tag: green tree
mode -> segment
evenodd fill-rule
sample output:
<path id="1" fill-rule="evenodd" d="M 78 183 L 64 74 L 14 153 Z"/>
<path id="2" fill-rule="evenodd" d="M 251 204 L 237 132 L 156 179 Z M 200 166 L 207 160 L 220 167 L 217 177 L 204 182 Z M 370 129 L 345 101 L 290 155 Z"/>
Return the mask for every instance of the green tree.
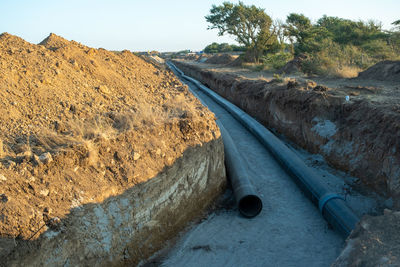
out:
<path id="1" fill-rule="evenodd" d="M 219 47 L 218 43 L 214 42 L 213 43 L 205 47 L 204 50 L 205 53 L 218 53 L 219 51 Z"/>
<path id="2" fill-rule="evenodd" d="M 204 50 L 205 53 L 223 53 L 235 51 L 244 51 L 243 48 L 243 47 L 235 45 L 230 45 L 227 43 L 223 43 L 219 44 L 215 42 L 213 42 L 213 43 L 205 47 Z"/>
<path id="3" fill-rule="evenodd" d="M 382 24 L 371 20 L 366 22 L 360 21 L 353 21 L 336 17 L 329 17 L 325 15 L 317 21 L 317 26 L 325 28 L 329 33 L 333 40 L 335 42 L 342 45 L 346 45 L 350 44 L 358 46 L 364 45 L 368 42 L 377 40 L 381 39 L 382 40 L 387 38 L 387 36 L 382 30 Z"/>
<path id="4" fill-rule="evenodd" d="M 315 26 L 311 23 L 310 19 L 302 14 L 292 13 L 287 16 L 285 27 L 285 34 L 288 38 L 291 43 L 292 47 L 292 53 L 295 55 L 299 55 L 304 53 L 319 52 L 322 48 L 321 44 L 323 39 L 329 38 L 329 34 L 327 32 L 324 28 Z"/>
<path id="5" fill-rule="evenodd" d="M 266 14 L 264 10 L 253 5 L 247 6 L 240 2 L 236 4 L 225 2 L 220 6 L 213 5 L 210 10 L 210 14 L 205 17 L 207 21 L 212 25 L 207 28 L 210 29 L 218 29 L 220 36 L 227 34 L 234 36 L 239 44 L 244 45 L 247 49 L 246 53 L 253 61 L 258 62 L 260 58 L 265 51 L 277 50 L 277 40 L 275 31 L 272 23 L 272 19 Z"/>
<path id="6" fill-rule="evenodd" d="M 400 20 L 398 20 L 394 22 L 391 24 L 395 26 L 391 32 L 389 32 L 389 44 L 398 56 L 400 53 Z"/>

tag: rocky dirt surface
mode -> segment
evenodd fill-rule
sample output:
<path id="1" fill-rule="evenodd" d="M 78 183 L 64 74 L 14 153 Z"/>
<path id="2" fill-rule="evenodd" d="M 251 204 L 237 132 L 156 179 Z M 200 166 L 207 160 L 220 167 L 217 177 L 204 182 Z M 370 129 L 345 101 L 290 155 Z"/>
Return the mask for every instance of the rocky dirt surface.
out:
<path id="1" fill-rule="evenodd" d="M 371 216 L 364 216 L 361 221 L 349 237 L 345 248 L 332 266 L 334 267 L 355 266 L 400 266 L 400 249 L 398 236 L 400 231 L 400 212 L 396 212 L 389 210 L 385 210 L 384 215 L 375 217 Z"/>
<path id="2" fill-rule="evenodd" d="M 88 203 L 98 203 L 111 196 L 119 194 L 128 188 L 152 178 L 166 166 L 171 166 L 187 148 L 210 142 L 220 136 L 213 114 L 201 105 L 175 77 L 171 72 L 155 67 L 128 51 L 112 52 L 102 49 L 94 49 L 52 34 L 38 45 L 29 43 L 16 36 L 4 33 L 0 37 L 0 238 L 34 240 L 43 232 L 68 214 L 72 208 Z"/>

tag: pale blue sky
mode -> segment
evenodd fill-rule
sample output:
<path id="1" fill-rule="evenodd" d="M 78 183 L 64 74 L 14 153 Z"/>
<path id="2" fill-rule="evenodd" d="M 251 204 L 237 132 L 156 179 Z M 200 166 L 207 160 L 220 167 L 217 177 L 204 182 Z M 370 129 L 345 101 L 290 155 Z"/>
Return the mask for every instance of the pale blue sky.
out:
<path id="1" fill-rule="evenodd" d="M 176 51 L 185 49 L 200 50 L 213 41 L 233 43 L 233 39 L 228 37 L 218 37 L 216 30 L 207 30 L 207 24 L 204 18 L 208 13 L 212 4 L 220 4 L 224 1 L 198 0 L 194 1 L 174 0 L 167 1 L 155 0 L 50 0 L 0 0 L 0 32 L 7 32 L 19 36 L 32 43 L 38 43 L 51 32 L 96 48 L 101 47 L 112 50 L 128 49 L 134 51 L 156 50 L 161 51 Z M 356 20 L 363 20 L 372 19 L 381 21 L 387 30 L 391 27 L 390 23 L 400 18 L 400 0 L 336 0 L 332 1 L 312 0 L 297 1 L 293 0 L 276 0 L 270 1 L 255 0 L 243 1 L 247 5 L 253 4 L 264 9 L 274 19 L 278 18 L 284 20 L 290 12 L 303 13 L 314 21 L 323 15 L 334 16 Z"/>

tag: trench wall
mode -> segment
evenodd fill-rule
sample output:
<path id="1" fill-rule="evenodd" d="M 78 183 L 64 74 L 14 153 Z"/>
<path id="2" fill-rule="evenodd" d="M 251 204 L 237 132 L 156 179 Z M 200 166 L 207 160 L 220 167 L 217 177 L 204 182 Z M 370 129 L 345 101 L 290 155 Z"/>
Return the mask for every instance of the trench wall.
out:
<path id="1" fill-rule="evenodd" d="M 162 172 L 148 181 L 126 190 L 123 194 L 111 197 L 102 203 L 87 204 L 73 209 L 69 215 L 65 218 L 57 229 L 49 229 L 35 241 L 17 242 L 11 253 L 0 265 L 9 266 L 134 266 L 143 261 L 165 246 L 167 241 L 176 236 L 179 231 L 183 230 L 189 221 L 197 217 L 221 194 L 226 184 L 226 177 L 224 163 L 223 140 L 219 138 L 205 144 L 187 149 L 181 158 L 177 159 L 171 166 L 166 166 Z"/>

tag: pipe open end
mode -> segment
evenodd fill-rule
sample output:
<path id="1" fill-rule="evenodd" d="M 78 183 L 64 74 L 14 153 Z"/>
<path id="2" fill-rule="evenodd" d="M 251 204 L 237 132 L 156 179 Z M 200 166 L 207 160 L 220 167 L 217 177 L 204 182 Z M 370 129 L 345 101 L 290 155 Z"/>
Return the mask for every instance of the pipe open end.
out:
<path id="1" fill-rule="evenodd" d="M 261 212 L 262 208 L 262 202 L 261 200 L 258 196 L 254 195 L 248 195 L 240 199 L 238 206 L 240 213 L 245 217 L 251 218 L 256 216 Z"/>

